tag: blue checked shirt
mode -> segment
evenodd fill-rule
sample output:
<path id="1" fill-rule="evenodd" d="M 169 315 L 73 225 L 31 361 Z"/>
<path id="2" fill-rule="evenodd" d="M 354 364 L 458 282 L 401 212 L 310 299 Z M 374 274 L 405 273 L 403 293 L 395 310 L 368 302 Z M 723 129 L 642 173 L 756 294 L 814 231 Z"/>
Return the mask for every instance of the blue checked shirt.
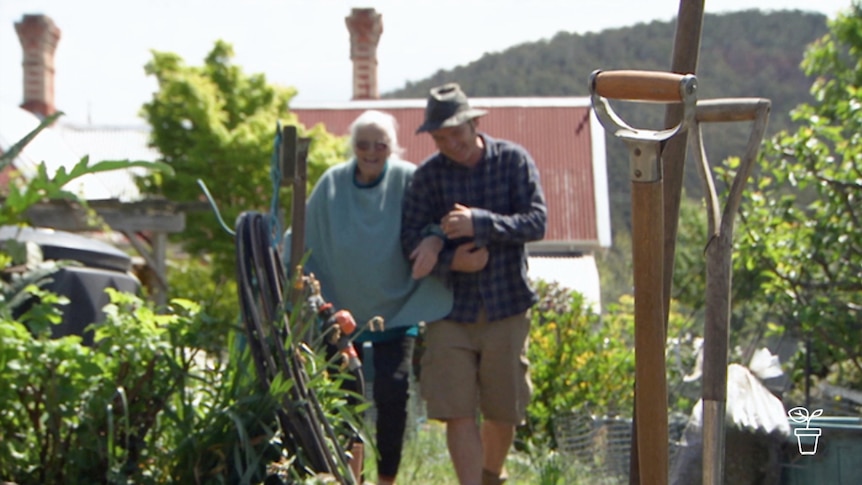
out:
<path id="1" fill-rule="evenodd" d="M 442 218 L 458 203 L 471 208 L 475 234 L 473 239 L 478 247 L 487 247 L 489 254 L 488 264 L 480 271 L 474 273 L 452 272 L 450 268 L 456 245 L 467 241 L 447 241 L 432 272 L 452 285 L 454 293 L 454 305 L 448 319 L 460 322 L 475 322 L 483 305 L 489 321 L 495 321 L 524 312 L 536 302 L 537 298 L 527 279 L 526 242 L 543 239 L 546 228 L 546 206 L 538 171 L 529 153 L 519 145 L 480 134 L 485 142 L 484 156 L 475 167 L 469 168 L 454 162 L 439 153 L 431 156 L 417 169 L 404 197 L 401 236 L 403 249 L 408 256 L 427 233 L 429 227 L 440 224 Z"/>

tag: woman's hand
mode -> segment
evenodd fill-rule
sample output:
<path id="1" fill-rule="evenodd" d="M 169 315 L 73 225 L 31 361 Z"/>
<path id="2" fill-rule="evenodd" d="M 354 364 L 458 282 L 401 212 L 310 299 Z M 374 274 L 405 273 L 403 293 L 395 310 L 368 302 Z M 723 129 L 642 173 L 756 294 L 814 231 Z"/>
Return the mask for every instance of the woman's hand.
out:
<path id="1" fill-rule="evenodd" d="M 410 256 L 410 260 L 413 261 L 412 276 L 415 279 L 420 279 L 428 275 L 432 271 L 438 260 L 438 256 L 443 247 L 444 243 L 439 236 L 431 235 L 424 238 Z"/>

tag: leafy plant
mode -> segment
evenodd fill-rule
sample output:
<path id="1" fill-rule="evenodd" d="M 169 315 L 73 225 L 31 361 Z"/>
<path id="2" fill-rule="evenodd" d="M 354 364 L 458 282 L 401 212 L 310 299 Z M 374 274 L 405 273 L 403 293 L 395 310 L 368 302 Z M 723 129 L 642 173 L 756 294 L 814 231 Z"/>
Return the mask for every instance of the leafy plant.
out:
<path id="1" fill-rule="evenodd" d="M 187 364 L 173 359 L 167 335 L 188 328 L 188 319 L 173 315 L 158 315 L 129 295 L 113 294 L 114 305 L 106 309 L 107 321 L 96 328 L 94 348 L 81 345 L 81 337 L 73 336 L 51 339 L 49 324 L 61 321 L 57 298 L 32 286 L 30 292 L 41 299 L 18 321 L 5 319 L 0 323 L 3 353 L 0 378 L 11 392 L 3 394 L 0 424 L 4 438 L 0 458 L 0 474 L 19 483 L 83 483 L 85 477 L 101 477 L 128 475 L 151 456 L 145 445 L 157 414 L 164 408 L 164 396 L 174 391 Z M 108 431 L 108 408 L 114 409 L 109 416 L 124 426 Z M 118 305 L 126 305 L 126 312 L 118 312 Z"/>
<path id="2" fill-rule="evenodd" d="M 228 355 L 208 355 L 192 346 L 205 319 L 194 302 L 173 299 L 168 314 L 156 314 L 152 307 L 136 296 L 112 292 L 105 322 L 95 325 L 94 347 L 83 346 L 78 335 L 51 340 L 49 322 L 59 322 L 58 299 L 31 286 L 29 290 L 42 300 L 19 320 L 0 320 L 0 382 L 10 391 L 0 396 L 0 432 L 5 437 L 0 446 L 0 477 L 24 485 L 34 483 L 258 483 L 277 471 L 295 481 L 306 475 L 286 452 L 275 418 L 276 408 L 290 404 L 284 401 L 292 382 L 276 380 L 267 392 L 263 392 L 240 334 L 228 338 Z M 309 382 L 334 426 L 354 430 L 362 408 L 350 411 L 337 377 L 323 371 L 328 366 L 323 354 L 312 353 L 305 355 L 311 371 Z"/>
<path id="3" fill-rule="evenodd" d="M 237 287 L 235 278 L 218 272 L 210 257 L 206 256 L 196 257 L 176 256 L 168 262 L 168 282 L 172 294 L 193 300 L 201 306 L 203 316 L 201 326 L 195 336 L 195 346 L 204 350 L 210 354 L 226 354 L 230 352 L 229 339 L 231 335 L 242 331 L 239 320 L 239 307 Z"/>

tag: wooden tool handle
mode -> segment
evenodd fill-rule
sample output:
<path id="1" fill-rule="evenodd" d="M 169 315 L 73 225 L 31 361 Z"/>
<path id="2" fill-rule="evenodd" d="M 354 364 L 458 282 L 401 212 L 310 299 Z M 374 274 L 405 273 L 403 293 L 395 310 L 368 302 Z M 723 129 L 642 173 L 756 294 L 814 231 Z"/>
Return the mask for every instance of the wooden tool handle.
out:
<path id="1" fill-rule="evenodd" d="M 630 70 L 618 70 L 616 71 L 596 71 L 592 77 L 593 91 L 600 96 L 610 99 L 669 103 L 682 101 L 681 84 L 685 76 L 680 74 L 666 72 Z"/>

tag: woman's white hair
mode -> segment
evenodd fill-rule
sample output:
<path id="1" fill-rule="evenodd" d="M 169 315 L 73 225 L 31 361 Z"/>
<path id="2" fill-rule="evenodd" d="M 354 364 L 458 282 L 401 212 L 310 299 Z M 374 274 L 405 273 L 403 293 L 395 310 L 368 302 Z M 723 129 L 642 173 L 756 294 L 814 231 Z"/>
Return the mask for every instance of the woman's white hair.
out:
<path id="1" fill-rule="evenodd" d="M 400 158 L 405 150 L 398 144 L 397 130 L 398 126 L 397 121 L 391 114 L 375 110 L 367 110 L 355 119 L 351 124 L 349 128 L 349 152 L 354 155 L 354 148 L 357 134 L 359 130 L 370 126 L 382 130 L 387 136 L 392 155 Z"/>

